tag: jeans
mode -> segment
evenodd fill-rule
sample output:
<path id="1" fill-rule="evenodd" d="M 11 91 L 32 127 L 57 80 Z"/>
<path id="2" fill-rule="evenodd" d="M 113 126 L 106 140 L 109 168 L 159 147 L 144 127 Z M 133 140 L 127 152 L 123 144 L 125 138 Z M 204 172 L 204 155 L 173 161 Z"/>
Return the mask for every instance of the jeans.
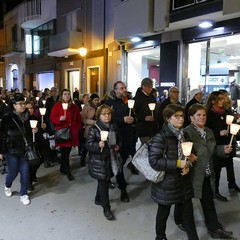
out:
<path id="1" fill-rule="evenodd" d="M 11 187 L 13 182 L 17 176 L 18 174 L 19 171 L 20 173 L 20 185 L 21 183 L 20 192 L 20 196 L 27 195 L 27 191 L 29 186 L 29 165 L 27 161 L 25 160 L 25 156 L 20 154 L 16 155 L 12 154 L 7 153 L 9 154 L 6 154 L 7 165 L 8 167 L 8 172 L 6 176 L 5 182 L 5 186 L 9 188 Z"/>

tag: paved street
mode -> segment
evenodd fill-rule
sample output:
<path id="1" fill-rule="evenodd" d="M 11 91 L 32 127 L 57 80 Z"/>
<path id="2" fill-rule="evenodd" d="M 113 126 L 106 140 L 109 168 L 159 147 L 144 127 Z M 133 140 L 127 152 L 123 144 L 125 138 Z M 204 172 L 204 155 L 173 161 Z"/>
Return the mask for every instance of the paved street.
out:
<path id="1" fill-rule="evenodd" d="M 38 182 L 34 191 L 29 194 L 32 201 L 30 205 L 24 207 L 19 200 L 19 178 L 15 180 L 13 187 L 14 195 L 8 199 L 2 191 L 0 195 L 1 209 L 1 225 L 0 240 L 95 240 L 154 240 L 155 236 L 154 227 L 157 208 L 157 204 L 152 201 L 150 197 L 150 184 L 140 174 L 139 176 L 131 175 L 129 170 L 125 168 L 126 177 L 128 184 L 128 189 L 131 200 L 129 203 L 123 203 L 119 201 L 120 191 L 117 189 L 110 190 L 110 196 L 112 208 L 116 218 L 116 221 L 108 221 L 104 218 L 101 207 L 94 204 L 94 200 L 96 188 L 96 181 L 91 178 L 88 174 L 87 167 L 80 168 L 79 157 L 72 151 L 71 163 L 76 181 L 69 182 L 66 176 L 59 174 L 59 165 L 47 169 L 42 165 L 39 170 L 38 175 Z M 235 238 L 240 240 L 240 194 L 228 190 L 226 179 L 226 172 L 224 168 L 222 172 L 221 183 L 221 193 L 230 199 L 227 203 L 216 201 L 216 206 L 220 221 L 227 230 L 233 230 Z M 195 218 L 200 239 L 205 240 L 211 239 L 208 234 L 206 229 L 198 201 L 194 201 Z M 178 229 L 173 222 L 172 214 L 168 220 L 167 235 L 169 240 L 183 240 L 187 239 L 185 233 Z M 235 170 L 238 184 L 240 185 L 240 161 L 235 161 Z M 3 190 L 5 175 L 0 175 Z"/>

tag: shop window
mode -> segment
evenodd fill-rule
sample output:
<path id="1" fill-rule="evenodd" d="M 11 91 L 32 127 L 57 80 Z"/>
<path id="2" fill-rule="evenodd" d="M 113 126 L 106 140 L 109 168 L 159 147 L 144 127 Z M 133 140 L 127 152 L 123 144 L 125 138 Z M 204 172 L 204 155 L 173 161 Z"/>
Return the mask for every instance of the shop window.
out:
<path id="1" fill-rule="evenodd" d="M 240 35 L 234 35 L 218 38 L 212 38 L 211 40 L 194 43 L 189 44 L 188 68 L 189 90 L 200 87 L 205 92 L 206 96 L 211 92 L 216 90 L 223 89 L 229 90 L 229 78 L 234 77 L 239 85 L 240 83 L 240 78 L 239 74 L 240 64 Z"/>

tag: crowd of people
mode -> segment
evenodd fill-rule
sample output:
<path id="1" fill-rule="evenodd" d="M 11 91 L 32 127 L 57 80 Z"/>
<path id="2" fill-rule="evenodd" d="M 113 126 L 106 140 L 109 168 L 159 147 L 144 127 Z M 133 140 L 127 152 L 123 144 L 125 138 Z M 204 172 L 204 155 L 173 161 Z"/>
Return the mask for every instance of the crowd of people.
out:
<path id="1" fill-rule="evenodd" d="M 28 191 L 34 191 L 34 184 L 37 180 L 37 171 L 40 166 L 31 167 L 25 159 L 25 147 L 20 128 L 29 142 L 34 142 L 33 135 L 36 139 L 36 145 L 41 154 L 41 159 L 45 167 L 52 167 L 57 161 L 60 165 L 59 172 L 67 177 L 70 182 L 74 180 L 69 159 L 72 147 L 78 147 L 79 158 L 81 167 L 85 167 L 88 155 L 88 170 L 91 177 L 98 181 L 95 198 L 95 204 L 102 207 L 104 216 L 108 220 L 115 219 L 110 203 L 109 194 L 109 188 L 115 188 L 115 184 L 111 183 L 111 178 L 115 176 L 120 193 L 120 201 L 126 203 L 130 201 L 123 168 L 129 158 L 135 157 L 137 140 L 140 144 L 149 143 L 149 162 L 152 168 L 158 171 L 165 171 L 165 176 L 163 180 L 157 183 L 152 183 L 151 197 L 158 205 L 155 228 L 156 234 L 155 240 L 166 240 L 166 226 L 172 204 L 174 207 L 174 220 L 177 226 L 187 234 L 189 240 L 198 240 L 198 236 L 194 219 L 192 198 L 199 199 L 202 207 L 207 229 L 212 238 L 231 239 L 233 234 L 231 231 L 226 231 L 218 220 L 213 198 L 225 202 L 229 200 L 219 192 L 219 186 L 222 167 L 227 169 L 228 188 L 240 192 L 235 177 L 233 159 L 236 155 L 236 139 L 229 145 L 231 136 L 226 121 L 226 115 L 234 115 L 232 102 L 225 89 L 211 92 L 204 103 L 202 89 L 193 89 L 190 93 L 190 99 L 185 108 L 179 100 L 179 90 L 176 85 L 164 91 L 162 97 L 158 97 L 157 90 L 153 88 L 153 81 L 149 78 L 144 78 L 134 96 L 127 89 L 126 85 L 121 80 L 114 83 L 112 90 L 101 99 L 97 93 L 85 94 L 81 95 L 77 88 L 72 95 L 69 89 L 62 89 L 59 94 L 59 89 L 55 87 L 41 91 L 36 90 L 33 92 L 23 88 L 22 94 L 18 88 L 11 92 L 1 89 L 0 108 L 0 159 L 6 159 L 7 165 L 7 172 L 4 185 L 4 192 L 7 197 L 13 196 L 11 186 L 20 172 L 20 201 L 27 206 L 31 201 L 28 195 Z M 53 144 L 55 131 L 66 128 L 70 129 L 71 137 L 64 141 Z M 181 143 L 187 141 L 193 142 L 192 152 L 188 159 L 184 158 Z M 127 166 L 132 174 L 139 175 L 138 171 L 130 160 Z M 33 119 L 38 121 L 38 125 L 33 129 L 29 123 Z M 132 110 L 128 104 L 129 100 L 134 100 L 134 105 Z M 46 108 L 46 113 L 41 115 L 41 108 Z M 233 121 L 237 122 L 236 115 Z"/>

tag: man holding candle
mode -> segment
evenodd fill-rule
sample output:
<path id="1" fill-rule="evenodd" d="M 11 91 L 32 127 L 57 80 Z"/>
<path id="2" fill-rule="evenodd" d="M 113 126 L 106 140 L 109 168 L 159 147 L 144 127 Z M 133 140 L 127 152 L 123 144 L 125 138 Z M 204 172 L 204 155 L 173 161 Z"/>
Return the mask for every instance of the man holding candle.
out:
<path id="1" fill-rule="evenodd" d="M 151 103 L 155 103 L 156 105 L 156 100 L 154 96 L 152 94 L 153 84 L 153 80 L 149 78 L 144 78 L 141 83 L 141 87 L 137 89 L 134 99 L 135 101 L 134 108 L 136 120 L 136 137 L 140 138 L 141 143 L 145 143 L 149 141 L 156 133 L 158 128 L 158 110 L 156 106 L 154 110 L 150 109 L 148 104 Z"/>
<path id="2" fill-rule="evenodd" d="M 104 103 L 111 106 L 114 111 L 113 116 L 113 120 L 118 126 L 121 143 L 120 153 L 123 161 L 123 167 L 126 162 L 129 156 L 133 157 L 136 151 L 135 148 L 136 143 L 135 130 L 135 121 L 133 109 L 129 109 L 127 101 L 124 101 L 127 97 L 129 101 L 129 98 L 125 84 L 121 80 L 114 83 L 113 89 L 110 93 L 108 99 Z M 123 171 L 122 171 L 116 176 L 119 186 L 118 186 L 121 190 L 121 201 L 125 202 L 129 202 L 129 198 L 126 189 L 126 183 Z M 127 165 L 133 174 L 138 174 L 138 172 L 132 163 Z"/>

